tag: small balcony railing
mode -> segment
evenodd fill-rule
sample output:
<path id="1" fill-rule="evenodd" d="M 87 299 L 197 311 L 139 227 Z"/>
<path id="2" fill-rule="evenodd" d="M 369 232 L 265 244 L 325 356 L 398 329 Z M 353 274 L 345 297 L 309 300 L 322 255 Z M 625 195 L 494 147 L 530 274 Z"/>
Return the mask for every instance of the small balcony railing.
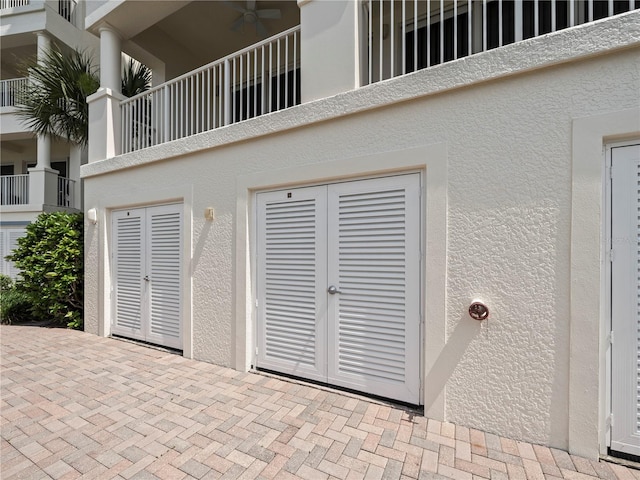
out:
<path id="1" fill-rule="evenodd" d="M 0 107 L 6 107 L 15 106 L 22 93 L 26 90 L 29 79 L 27 78 L 13 78 L 15 79 L 0 80 Z"/>
<path id="2" fill-rule="evenodd" d="M 58 198 L 57 205 L 64 207 L 75 207 L 75 195 L 74 197 L 75 189 L 75 181 L 68 178 L 58 176 Z"/>
<path id="3" fill-rule="evenodd" d="M 29 202 L 29 174 L 22 174 L 20 175 L 12 175 L 0 176 L 0 205 L 27 205 Z"/>
<path id="4" fill-rule="evenodd" d="M 58 0 L 58 14 L 60 15 L 73 25 L 76 25 L 76 16 L 77 0 Z"/>
<path id="5" fill-rule="evenodd" d="M 364 0 L 363 5 L 365 22 L 364 29 L 367 41 L 363 71 L 363 84 L 369 84 L 516 42 L 590 22 L 635 9 L 640 8 L 640 0 L 430 0 Z"/>
<path id="6" fill-rule="evenodd" d="M 144 93 L 121 102 L 122 137 L 122 152 L 126 153 L 210 130 L 299 104 L 300 100 L 299 54 L 300 30 L 299 26 L 286 31 L 154 88 Z"/>
<path id="7" fill-rule="evenodd" d="M 18 7 L 29 5 L 30 1 L 31 0 L 0 0 L 0 10 L 4 9 L 8 9 Z"/>

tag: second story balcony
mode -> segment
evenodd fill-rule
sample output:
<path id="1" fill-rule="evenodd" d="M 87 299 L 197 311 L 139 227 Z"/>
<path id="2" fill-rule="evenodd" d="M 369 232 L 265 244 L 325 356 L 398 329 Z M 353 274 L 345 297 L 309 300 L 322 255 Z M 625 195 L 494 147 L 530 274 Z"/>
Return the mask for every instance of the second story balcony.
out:
<path id="1" fill-rule="evenodd" d="M 22 78 L 17 78 L 2 80 L 0 80 L 0 107 L 14 107 L 16 104 L 20 96 L 26 89 L 29 79 L 24 77 Z"/>
<path id="2" fill-rule="evenodd" d="M 374 0 L 326 2 L 311 0 L 295 5 L 299 10 L 297 24 L 273 36 L 236 51 L 156 86 L 144 94 L 116 102 L 116 147 L 104 156 L 90 153 L 90 161 L 139 150 L 226 126 L 297 105 L 483 53 L 629 12 L 640 8 L 639 0 Z M 154 28 L 179 36 L 178 24 L 199 23 L 192 15 L 212 13 L 204 8 L 215 8 L 224 13 L 230 10 L 242 13 L 231 25 L 231 31 L 220 28 L 209 36 L 196 38 L 192 32 L 183 32 L 197 44 L 224 44 L 257 17 L 246 16 L 263 8 L 272 11 L 292 2 L 251 2 L 238 1 L 207 7 L 196 1 L 180 9 L 175 1 L 168 16 L 123 43 L 153 46 Z M 93 18 L 94 25 L 104 25 L 104 21 L 112 21 L 124 31 L 133 28 L 122 13 Z M 173 64 L 163 63 L 164 74 L 186 63 L 173 57 Z"/>
<path id="3" fill-rule="evenodd" d="M 122 154 L 210 130 L 296 105 L 300 103 L 300 27 L 295 27 L 156 87 L 145 93 L 121 102 Z"/>

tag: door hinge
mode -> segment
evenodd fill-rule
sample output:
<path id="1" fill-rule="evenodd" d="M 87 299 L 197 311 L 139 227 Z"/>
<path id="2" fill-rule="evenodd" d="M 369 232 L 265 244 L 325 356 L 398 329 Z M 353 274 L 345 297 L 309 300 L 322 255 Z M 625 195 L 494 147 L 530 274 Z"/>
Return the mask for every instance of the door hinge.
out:
<path id="1" fill-rule="evenodd" d="M 607 430 L 610 430 L 614 425 L 614 417 L 613 413 L 610 413 L 606 419 L 605 423 Z"/>
<path id="2" fill-rule="evenodd" d="M 259 302 L 257 298 L 255 301 L 255 307 L 258 308 L 259 306 Z"/>
<path id="3" fill-rule="evenodd" d="M 607 337 L 608 343 L 611 345 L 613 345 L 614 341 L 614 332 L 612 331 L 610 331 Z"/>
<path id="4" fill-rule="evenodd" d="M 615 253 L 613 248 L 612 247 L 609 251 L 609 261 L 612 263 L 614 260 Z"/>
<path id="5" fill-rule="evenodd" d="M 259 351 L 257 346 L 256 345 L 255 352 L 256 357 L 257 356 Z"/>

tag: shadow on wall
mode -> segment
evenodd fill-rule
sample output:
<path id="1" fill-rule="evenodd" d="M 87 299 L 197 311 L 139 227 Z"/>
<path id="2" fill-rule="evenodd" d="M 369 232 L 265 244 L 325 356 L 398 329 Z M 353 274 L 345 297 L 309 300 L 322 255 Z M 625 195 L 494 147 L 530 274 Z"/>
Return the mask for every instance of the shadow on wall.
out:
<path id="1" fill-rule="evenodd" d="M 424 403 L 427 410 L 432 407 L 437 399 L 443 391 L 448 380 L 449 380 L 472 340 L 478 335 L 482 328 L 482 322 L 471 319 L 468 315 L 466 311 L 464 311 L 455 329 L 448 339 L 438 358 L 429 372 L 427 373 L 425 381 L 425 394 Z"/>

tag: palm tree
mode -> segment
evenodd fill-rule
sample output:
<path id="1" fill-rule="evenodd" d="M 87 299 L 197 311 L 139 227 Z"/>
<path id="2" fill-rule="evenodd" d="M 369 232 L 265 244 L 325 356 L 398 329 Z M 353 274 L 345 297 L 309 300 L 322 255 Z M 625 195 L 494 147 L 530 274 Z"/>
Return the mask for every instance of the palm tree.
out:
<path id="1" fill-rule="evenodd" d="M 31 80 L 24 94 L 18 99 L 17 112 L 23 118 L 26 125 L 38 135 L 46 134 L 64 138 L 83 147 L 88 145 L 88 110 L 87 97 L 96 92 L 100 84 L 98 74 L 89 57 L 86 53 L 75 50 L 63 54 L 56 46 L 47 51 L 40 62 L 27 67 L 27 73 Z M 130 60 L 123 74 L 122 91 L 125 96 L 132 96 L 145 91 L 150 87 L 151 72 L 148 67 Z"/>

